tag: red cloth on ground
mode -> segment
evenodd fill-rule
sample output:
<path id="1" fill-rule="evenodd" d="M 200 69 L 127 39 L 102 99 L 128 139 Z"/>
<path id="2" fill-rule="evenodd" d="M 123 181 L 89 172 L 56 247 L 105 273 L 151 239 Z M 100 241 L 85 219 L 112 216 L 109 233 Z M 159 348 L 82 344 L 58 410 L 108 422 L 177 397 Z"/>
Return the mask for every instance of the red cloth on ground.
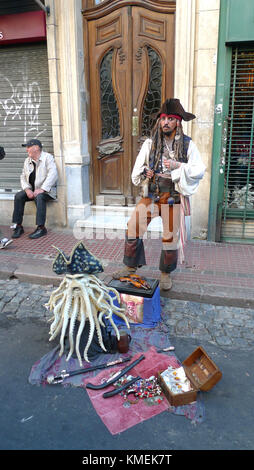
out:
<path id="1" fill-rule="evenodd" d="M 109 398 L 103 398 L 104 393 L 114 389 L 112 385 L 103 389 L 99 390 L 86 389 L 89 397 L 97 413 L 105 425 L 112 434 L 117 434 L 127 429 L 168 409 L 170 404 L 162 393 L 163 400 L 158 404 L 147 406 L 145 399 L 139 399 L 137 404 L 132 404 L 128 408 L 123 406 L 125 402 L 124 398 L 119 394 Z M 157 377 L 158 371 L 164 371 L 170 364 L 174 367 L 179 367 L 179 363 L 175 356 L 168 356 L 163 354 L 157 353 L 155 347 L 150 347 L 145 354 L 145 358 L 140 363 L 128 372 L 129 375 L 136 376 L 140 376 L 147 379 L 153 375 Z M 84 378 L 84 385 L 89 382 L 95 385 L 101 384 L 102 380 L 109 379 L 112 372 L 115 374 L 118 370 L 122 370 L 123 366 L 118 368 L 114 367 L 101 372 L 93 379 Z M 132 358 L 132 362 L 139 358 L 142 353 L 138 353 Z M 134 396 L 130 395 L 130 401 Z"/>

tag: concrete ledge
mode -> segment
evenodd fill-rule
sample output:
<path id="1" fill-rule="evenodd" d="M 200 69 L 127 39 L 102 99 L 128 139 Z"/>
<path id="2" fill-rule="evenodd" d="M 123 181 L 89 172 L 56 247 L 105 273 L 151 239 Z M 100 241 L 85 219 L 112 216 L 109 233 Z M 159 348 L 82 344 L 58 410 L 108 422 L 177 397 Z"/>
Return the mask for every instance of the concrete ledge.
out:
<path id="1" fill-rule="evenodd" d="M 14 262 L 1 261 L 0 274 L 0 279 L 7 279 L 11 278 L 14 274 L 17 268 L 17 264 Z"/>
<path id="2" fill-rule="evenodd" d="M 46 285 L 51 284 L 55 286 L 58 286 L 63 278 L 63 276 L 59 276 L 52 271 L 52 261 L 50 260 L 31 259 L 28 264 L 27 260 L 21 260 L 13 273 L 14 276 L 22 282 L 28 282 L 37 284 Z"/>
<path id="3" fill-rule="evenodd" d="M 161 291 L 161 296 L 167 298 L 205 303 L 209 303 L 214 305 L 229 306 L 247 308 L 254 308 L 254 293 L 252 289 L 243 288 L 227 287 L 196 285 L 193 283 L 189 283 L 173 280 L 173 285 L 171 291 Z"/>

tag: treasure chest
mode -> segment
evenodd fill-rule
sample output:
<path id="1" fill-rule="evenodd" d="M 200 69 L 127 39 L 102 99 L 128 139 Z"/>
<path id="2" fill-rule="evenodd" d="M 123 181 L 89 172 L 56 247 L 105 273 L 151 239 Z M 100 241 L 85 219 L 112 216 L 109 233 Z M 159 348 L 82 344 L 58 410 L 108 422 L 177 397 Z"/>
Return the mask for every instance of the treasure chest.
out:
<path id="1" fill-rule="evenodd" d="M 197 393 L 199 390 L 206 391 L 210 390 L 222 377 L 222 373 L 203 348 L 199 346 L 184 360 L 182 364 L 187 380 L 190 385 L 190 389 L 186 391 L 181 391 L 181 386 L 177 391 L 177 393 L 173 393 L 173 386 L 169 386 L 167 377 L 164 373 L 164 379 L 162 374 L 166 371 L 160 371 L 158 374 L 158 381 L 167 399 L 172 406 L 179 406 L 191 403 L 197 399 Z M 175 369 L 175 370 L 177 374 L 177 369 Z"/>
<path id="2" fill-rule="evenodd" d="M 125 315 L 132 326 L 141 326 L 150 328 L 155 327 L 161 318 L 160 290 L 158 285 L 159 281 L 155 279 L 146 279 L 151 289 L 138 288 L 130 284 L 122 282 L 118 280 L 112 279 L 107 285 L 119 291 L 121 303 L 114 299 L 114 304 L 118 307 L 125 308 Z M 116 315 L 112 315 L 116 324 L 124 324 L 124 321 Z"/>

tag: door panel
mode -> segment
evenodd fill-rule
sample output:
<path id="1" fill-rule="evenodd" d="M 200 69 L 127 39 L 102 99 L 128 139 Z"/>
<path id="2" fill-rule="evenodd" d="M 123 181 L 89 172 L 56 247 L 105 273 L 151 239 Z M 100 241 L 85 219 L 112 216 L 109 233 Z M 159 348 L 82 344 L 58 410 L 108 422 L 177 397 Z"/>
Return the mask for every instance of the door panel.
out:
<path id="1" fill-rule="evenodd" d="M 96 197 L 105 195 L 105 203 L 125 204 L 123 173 L 126 165 L 123 155 L 126 145 L 123 139 L 123 131 L 125 127 L 128 104 L 126 97 L 126 91 L 128 87 L 128 76 L 126 38 L 128 38 L 128 9 L 126 7 L 102 18 L 88 23 L 89 45 L 90 83 L 91 103 L 92 160 L 93 174 L 93 185 L 94 201 L 96 204 Z M 99 198 L 101 204 L 104 198 Z"/>
<path id="2" fill-rule="evenodd" d="M 137 192 L 131 182 L 131 173 L 137 154 L 142 143 L 149 133 L 152 121 L 151 116 L 159 110 L 162 101 L 167 97 L 173 96 L 174 30 L 174 14 L 164 14 L 141 7 L 128 5 L 109 13 L 105 16 L 88 21 L 89 66 L 90 82 L 90 105 L 92 150 L 93 192 L 93 202 L 99 204 L 119 204 L 123 205 L 133 203 Z"/>

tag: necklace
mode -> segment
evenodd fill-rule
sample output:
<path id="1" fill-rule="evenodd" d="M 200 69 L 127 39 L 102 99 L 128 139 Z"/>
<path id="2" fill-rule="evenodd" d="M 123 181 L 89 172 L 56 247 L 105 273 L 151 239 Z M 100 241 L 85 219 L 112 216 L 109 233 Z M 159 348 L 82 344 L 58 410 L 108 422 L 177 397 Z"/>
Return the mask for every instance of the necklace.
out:
<path id="1" fill-rule="evenodd" d="M 164 139 L 165 143 L 169 156 L 169 158 L 173 158 L 174 154 L 174 150 L 173 152 L 172 147 L 173 142 L 174 141 L 170 140 L 170 145 L 169 147 L 168 143 L 166 139 Z"/>
<path id="2" fill-rule="evenodd" d="M 164 139 L 165 145 L 168 152 L 168 156 L 164 156 L 165 159 L 167 160 L 171 159 L 175 160 L 175 152 L 172 150 L 173 140 L 170 140 L 169 143 L 167 142 L 165 138 Z M 163 157 L 161 162 L 162 168 L 162 173 L 168 174 L 169 173 L 170 175 L 170 172 L 163 162 Z"/>

